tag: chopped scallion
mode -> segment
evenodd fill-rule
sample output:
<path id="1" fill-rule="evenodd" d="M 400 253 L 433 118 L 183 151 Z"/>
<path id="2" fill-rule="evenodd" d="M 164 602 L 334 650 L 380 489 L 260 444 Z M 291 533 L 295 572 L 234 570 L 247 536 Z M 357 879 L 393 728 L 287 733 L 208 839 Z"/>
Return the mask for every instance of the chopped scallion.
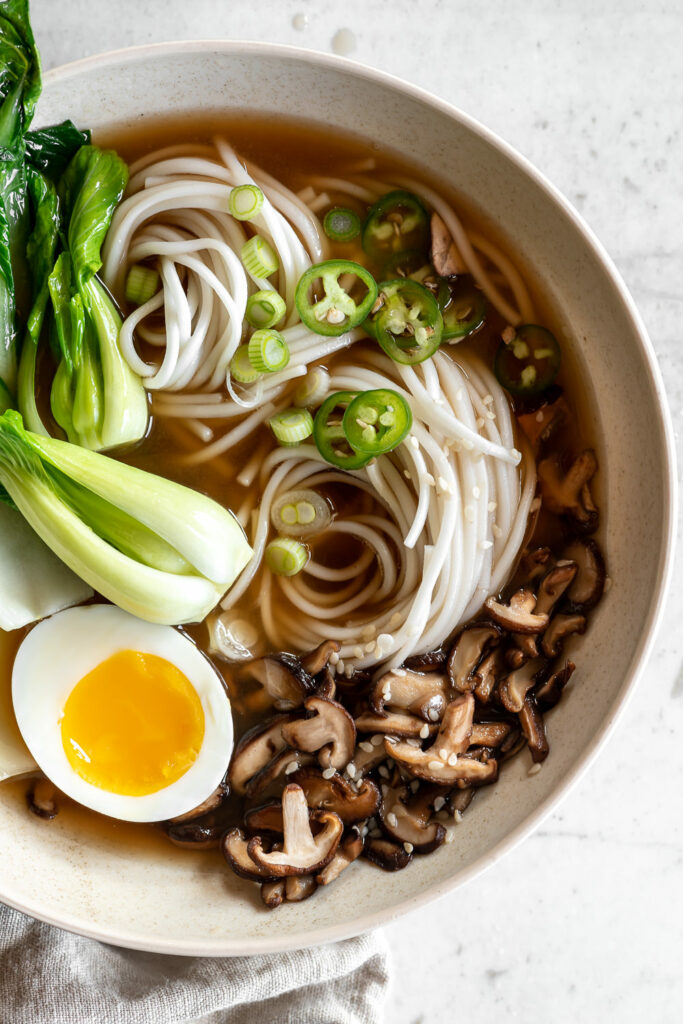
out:
<path id="1" fill-rule="evenodd" d="M 248 353 L 252 366 L 259 372 L 273 372 L 281 370 L 287 366 L 290 356 L 289 350 L 284 338 L 280 333 L 272 329 L 258 329 L 248 341 Z"/>
<path id="2" fill-rule="evenodd" d="M 300 443 L 312 434 L 313 428 L 313 420 L 309 411 L 305 409 L 290 408 L 281 412 L 270 418 L 269 424 L 276 438 L 281 445 L 292 446 Z"/>
<path id="3" fill-rule="evenodd" d="M 294 404 L 300 407 L 317 408 L 324 400 L 330 390 L 330 375 L 323 367 L 317 366 L 307 372 L 296 389 L 294 395 Z"/>
<path id="4" fill-rule="evenodd" d="M 250 359 L 248 345 L 240 345 L 236 351 L 230 363 L 230 372 L 233 379 L 239 383 L 244 384 L 248 384 L 257 380 L 260 375 L 259 371 L 255 369 Z"/>
<path id="5" fill-rule="evenodd" d="M 125 299 L 134 306 L 141 306 L 154 296 L 159 289 L 160 281 L 159 273 L 154 269 L 141 264 L 136 264 L 130 267 L 127 277 L 125 287 Z"/>
<path id="6" fill-rule="evenodd" d="M 305 545 L 301 542 L 288 537 L 278 537 L 267 545 L 265 551 L 265 560 L 269 569 L 278 575 L 285 576 L 293 576 L 299 573 L 305 566 L 309 558 L 309 552 Z"/>
<path id="7" fill-rule="evenodd" d="M 278 270 L 279 266 L 278 256 L 269 243 L 262 236 L 254 235 L 242 247 L 240 254 L 243 265 L 252 278 L 257 279 L 267 278 Z"/>
<path id="8" fill-rule="evenodd" d="M 330 507 L 325 499 L 316 491 L 309 489 L 299 489 L 285 492 L 275 500 L 271 508 L 271 522 L 278 533 L 296 537 L 304 537 L 320 533 L 328 527 L 332 517 Z"/>
<path id="9" fill-rule="evenodd" d="M 271 328 L 281 321 L 286 312 L 286 303 L 280 294 L 274 290 L 259 290 L 249 297 L 246 308 L 246 319 L 251 326 L 260 329 Z"/>
<path id="10" fill-rule="evenodd" d="M 327 212 L 324 218 L 323 227 L 326 234 L 332 241 L 343 242 L 351 241 L 359 235 L 361 230 L 361 220 L 357 213 L 347 208 L 335 207 Z"/>
<path id="11" fill-rule="evenodd" d="M 264 202 L 264 194 L 258 186 L 249 184 L 234 187 L 230 193 L 228 206 L 230 214 L 238 220 L 247 221 L 251 220 L 259 214 Z"/>

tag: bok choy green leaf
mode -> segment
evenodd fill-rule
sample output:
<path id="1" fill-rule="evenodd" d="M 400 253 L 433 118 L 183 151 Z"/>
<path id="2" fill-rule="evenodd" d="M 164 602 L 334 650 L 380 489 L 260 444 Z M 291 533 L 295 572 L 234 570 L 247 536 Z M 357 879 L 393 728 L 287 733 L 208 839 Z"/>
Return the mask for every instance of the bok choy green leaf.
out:
<path id="1" fill-rule="evenodd" d="M 252 551 L 236 518 L 213 500 L 186 487 L 77 446 L 26 431 L 19 414 L 11 410 L 0 416 L 0 483 L 22 515 L 48 547 L 85 582 L 120 607 L 148 621 L 165 624 L 200 621 L 214 607 L 252 557 Z"/>

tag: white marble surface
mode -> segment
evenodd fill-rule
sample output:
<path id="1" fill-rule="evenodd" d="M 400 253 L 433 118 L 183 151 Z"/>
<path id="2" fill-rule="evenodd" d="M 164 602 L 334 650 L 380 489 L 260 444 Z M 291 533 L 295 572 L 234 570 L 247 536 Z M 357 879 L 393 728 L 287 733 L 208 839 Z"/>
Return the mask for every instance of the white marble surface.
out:
<path id="1" fill-rule="evenodd" d="M 174 0 L 32 0 L 33 22 L 46 68 L 104 49 L 176 38 L 241 38 L 286 42 L 330 52 L 334 49 L 417 83 L 462 107 L 515 145 L 555 182 L 582 212 L 615 259 L 646 319 L 669 392 L 680 455 L 683 406 L 683 201 L 681 113 L 683 109 L 683 8 L 679 2 L 509 0 L 478 5 L 448 0 Z M 472 885 L 386 928 L 394 955 L 395 984 L 386 1019 L 401 1024 L 498 1018 L 558 1024 L 601 1021 L 676 1024 L 683 1016 L 683 590 L 676 581 L 655 652 L 614 737 L 582 783 L 532 838 Z M 679 553 L 677 581 L 683 571 L 683 554 Z"/>

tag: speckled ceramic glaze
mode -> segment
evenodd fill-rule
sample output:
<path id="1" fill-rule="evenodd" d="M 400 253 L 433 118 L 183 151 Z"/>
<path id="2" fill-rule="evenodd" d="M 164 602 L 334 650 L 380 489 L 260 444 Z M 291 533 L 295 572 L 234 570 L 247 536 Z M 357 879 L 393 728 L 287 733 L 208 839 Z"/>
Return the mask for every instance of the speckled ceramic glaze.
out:
<path id="1" fill-rule="evenodd" d="M 507 236 L 522 265 L 530 265 L 565 329 L 576 338 L 576 360 L 595 419 L 594 432 L 601 462 L 601 504 L 606 524 L 601 536 L 613 585 L 580 643 L 579 666 L 570 695 L 548 719 L 552 753 L 540 773 L 529 778 L 526 753 L 509 765 L 496 786 L 482 792 L 456 833 L 456 841 L 394 876 L 360 865 L 311 900 L 270 913 L 259 904 L 257 888 L 241 881 L 215 859 L 159 846 L 143 849 L 95 833 L 77 834 L 58 819 L 47 825 L 0 793 L 0 899 L 34 916 L 116 944 L 171 953 L 229 955 L 272 951 L 334 940 L 371 928 L 476 876 L 536 827 L 586 768 L 611 729 L 651 645 L 670 566 L 674 496 L 672 445 L 661 385 L 647 337 L 626 290 L 600 246 L 567 203 L 519 156 L 463 114 L 413 88 L 350 62 L 284 48 L 235 43 L 195 43 L 143 48 L 89 59 L 48 74 L 38 116 L 43 124 L 68 117 L 93 129 L 138 124 L 147 116 L 181 111 L 249 109 L 314 119 L 359 133 L 409 157 L 427 153 L 430 172 L 450 181 Z"/>

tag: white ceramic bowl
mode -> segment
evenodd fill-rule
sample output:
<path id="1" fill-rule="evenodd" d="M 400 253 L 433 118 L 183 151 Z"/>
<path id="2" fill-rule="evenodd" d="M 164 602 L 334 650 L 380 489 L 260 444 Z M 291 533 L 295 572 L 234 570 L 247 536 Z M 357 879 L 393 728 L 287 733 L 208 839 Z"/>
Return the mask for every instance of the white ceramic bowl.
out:
<path id="1" fill-rule="evenodd" d="M 231 955 L 275 951 L 339 939 L 369 929 L 474 878 L 535 828 L 586 768 L 610 732 L 652 644 L 670 567 L 675 498 L 671 434 L 659 373 L 643 325 L 612 263 L 577 214 L 545 179 L 509 147 L 462 113 L 409 85 L 347 61 L 277 46 L 209 42 L 145 47 L 84 60 L 48 74 L 38 112 L 41 124 L 68 118 L 95 130 L 138 123 L 143 116 L 216 109 L 263 110 L 339 126 L 390 148 L 410 139 L 407 155 L 426 154 L 432 173 L 455 184 L 464 198 L 483 208 L 534 270 L 559 317 L 576 339 L 576 356 L 590 407 L 595 411 L 595 435 L 601 459 L 601 501 L 606 526 L 601 538 L 613 584 L 580 644 L 579 667 L 567 697 L 550 718 L 551 754 L 541 773 L 529 779 L 526 754 L 506 767 L 499 784 L 481 793 L 457 833 L 457 841 L 392 876 L 361 865 L 309 901 L 268 912 L 259 905 L 255 889 L 210 858 L 154 846 L 147 851 L 89 831 L 75 834 L 58 819 L 47 825 L 0 795 L 0 898 L 18 909 L 66 928 L 121 945 L 178 954 Z"/>

